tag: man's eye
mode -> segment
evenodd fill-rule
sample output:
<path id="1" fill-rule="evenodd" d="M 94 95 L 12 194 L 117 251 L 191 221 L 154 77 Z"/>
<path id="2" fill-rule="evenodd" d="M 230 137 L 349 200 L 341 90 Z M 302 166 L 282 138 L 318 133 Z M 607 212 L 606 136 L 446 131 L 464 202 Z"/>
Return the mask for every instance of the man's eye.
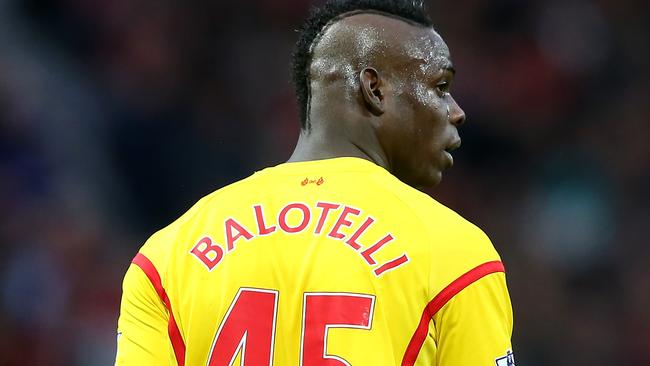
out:
<path id="1" fill-rule="evenodd" d="M 436 90 L 441 97 L 449 93 L 449 89 L 450 85 L 448 82 L 443 82 L 436 85 Z"/>

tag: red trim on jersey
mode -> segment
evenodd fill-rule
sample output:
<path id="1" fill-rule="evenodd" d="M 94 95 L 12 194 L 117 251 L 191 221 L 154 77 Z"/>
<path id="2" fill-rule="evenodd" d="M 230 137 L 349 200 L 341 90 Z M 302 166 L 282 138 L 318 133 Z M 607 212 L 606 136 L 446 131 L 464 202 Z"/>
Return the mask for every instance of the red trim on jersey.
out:
<path id="1" fill-rule="evenodd" d="M 505 269 L 501 261 L 493 261 L 482 264 L 467 272 L 451 283 L 433 298 L 424 309 L 420 322 L 407 347 L 402 362 L 401 366 L 412 366 L 415 362 L 426 338 L 428 331 L 429 322 L 438 311 L 454 296 L 473 283 L 487 275 L 498 272 L 505 272 Z"/>
<path id="2" fill-rule="evenodd" d="M 147 257 L 140 253 L 138 253 L 131 262 L 141 268 L 148 278 L 167 309 L 169 313 L 168 332 L 177 362 L 178 366 L 184 366 L 186 348 L 178 327 L 174 318 L 170 301 L 162 285 L 161 278 L 157 270 L 151 261 Z"/>

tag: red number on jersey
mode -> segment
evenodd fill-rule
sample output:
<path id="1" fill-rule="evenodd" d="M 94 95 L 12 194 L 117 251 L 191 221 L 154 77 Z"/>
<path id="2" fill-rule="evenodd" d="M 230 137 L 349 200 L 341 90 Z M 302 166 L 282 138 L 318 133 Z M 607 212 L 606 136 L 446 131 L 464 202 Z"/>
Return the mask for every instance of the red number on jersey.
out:
<path id="1" fill-rule="evenodd" d="M 305 293 L 303 308 L 303 337 L 301 347 L 301 366 L 351 366 L 346 360 L 337 356 L 327 354 L 327 347 L 328 329 L 333 328 L 348 328 L 371 329 L 374 306 L 374 296 L 344 293 Z"/>
<path id="2" fill-rule="evenodd" d="M 221 324 L 213 343 L 208 366 L 231 366 L 238 352 L 242 351 L 243 364 L 257 366 L 272 364 L 273 348 L 277 310 L 278 292 L 273 290 L 268 290 L 248 288 L 241 288 L 229 308 Z"/>
<path id="3" fill-rule="evenodd" d="M 278 291 L 272 290 L 241 288 L 234 299 L 221 324 L 212 346 L 208 366 L 231 366 L 237 354 L 241 351 L 241 357 L 244 366 L 253 366 L 272 365 L 275 330 L 277 315 Z M 329 328 L 348 328 L 371 329 L 375 297 L 370 295 L 342 293 L 304 293 L 301 351 L 301 366 L 351 366 L 346 360 L 337 356 L 327 354 L 327 335 Z"/>

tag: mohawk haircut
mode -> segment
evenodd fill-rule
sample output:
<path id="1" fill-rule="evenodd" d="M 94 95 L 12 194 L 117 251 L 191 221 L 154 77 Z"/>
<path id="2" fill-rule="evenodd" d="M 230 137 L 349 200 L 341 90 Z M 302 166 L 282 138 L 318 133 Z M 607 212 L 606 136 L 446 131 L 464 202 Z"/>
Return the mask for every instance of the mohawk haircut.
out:
<path id="1" fill-rule="evenodd" d="M 328 0 L 323 5 L 312 8 L 307 19 L 299 31 L 299 37 L 292 54 L 292 79 L 296 94 L 300 115 L 301 126 L 302 130 L 308 130 L 310 126 L 308 119 L 311 95 L 311 85 L 310 71 L 313 49 L 328 26 L 348 16 L 364 13 L 375 13 L 404 20 L 410 23 L 427 27 L 433 27 L 432 21 L 426 11 L 423 0 Z"/>

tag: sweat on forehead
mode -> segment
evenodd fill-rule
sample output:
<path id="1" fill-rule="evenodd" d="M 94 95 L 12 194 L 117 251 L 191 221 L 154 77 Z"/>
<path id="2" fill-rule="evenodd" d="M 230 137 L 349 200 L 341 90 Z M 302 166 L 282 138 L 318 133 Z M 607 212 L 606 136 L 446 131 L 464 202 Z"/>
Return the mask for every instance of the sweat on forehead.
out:
<path id="1" fill-rule="evenodd" d="M 367 13 L 363 12 L 341 17 L 324 28 L 320 36 L 314 42 L 312 46 L 312 63 L 311 71 L 312 77 L 316 78 L 320 75 L 332 73 L 338 68 L 363 67 L 369 66 L 383 68 L 401 68 L 411 63 L 442 67 L 448 59 L 448 49 L 441 37 L 432 28 L 413 23 L 406 20 L 377 13 Z"/>

